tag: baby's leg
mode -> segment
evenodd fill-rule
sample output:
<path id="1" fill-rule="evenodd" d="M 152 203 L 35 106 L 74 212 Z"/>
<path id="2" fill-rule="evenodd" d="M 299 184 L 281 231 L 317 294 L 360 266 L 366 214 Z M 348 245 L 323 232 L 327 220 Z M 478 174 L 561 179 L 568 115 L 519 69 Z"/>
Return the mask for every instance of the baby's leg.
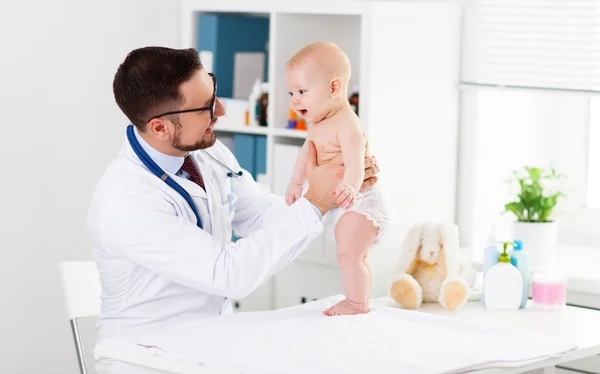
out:
<path id="1" fill-rule="evenodd" d="M 368 305 L 371 282 L 371 271 L 367 261 L 367 255 L 378 234 L 378 229 L 364 215 L 354 212 L 348 212 L 343 214 L 336 226 L 335 234 L 337 246 L 336 250 L 340 268 L 346 299 L 324 311 L 324 314 L 331 316 L 365 313 L 369 310 Z"/>
<path id="2" fill-rule="evenodd" d="M 366 253 L 363 258 L 362 261 L 367 270 L 369 276 L 368 281 L 368 286 L 367 299 L 371 298 L 370 297 L 370 292 L 372 281 L 372 273 L 370 265 L 368 261 L 368 253 Z"/>

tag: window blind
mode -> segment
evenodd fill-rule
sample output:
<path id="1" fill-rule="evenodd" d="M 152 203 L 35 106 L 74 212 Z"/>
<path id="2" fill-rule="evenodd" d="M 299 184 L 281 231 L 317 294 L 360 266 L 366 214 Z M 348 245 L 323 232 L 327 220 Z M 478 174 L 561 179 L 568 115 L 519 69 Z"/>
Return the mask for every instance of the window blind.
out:
<path id="1" fill-rule="evenodd" d="M 465 4 L 461 77 L 462 83 L 591 91 L 600 91 L 600 0 L 467 0 Z"/>

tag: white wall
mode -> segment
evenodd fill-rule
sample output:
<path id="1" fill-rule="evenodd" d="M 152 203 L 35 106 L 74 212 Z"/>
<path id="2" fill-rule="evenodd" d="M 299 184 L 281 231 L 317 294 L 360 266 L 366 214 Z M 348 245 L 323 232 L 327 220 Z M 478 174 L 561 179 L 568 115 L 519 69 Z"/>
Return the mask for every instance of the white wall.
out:
<path id="1" fill-rule="evenodd" d="M 2 133 L 0 137 L 1 173 L 0 233 L 2 253 L 0 264 L 0 291 L 3 301 L 0 310 L 0 372 L 17 374 L 22 373 L 68 374 L 77 372 L 74 349 L 63 305 L 57 267 L 59 261 L 69 259 L 91 259 L 91 253 L 85 230 L 85 215 L 90 197 L 97 178 L 122 145 L 127 122 L 114 102 L 112 91 L 112 79 L 118 65 L 131 49 L 151 44 L 177 47 L 178 42 L 180 2 L 176 0 L 118 0 L 88 1 L 79 0 L 29 1 L 4 1 L 0 15 L 0 116 Z"/>
<path id="2" fill-rule="evenodd" d="M 453 4 L 424 4 L 407 2 L 396 4 L 391 2 L 378 4 L 374 11 L 377 23 L 372 25 L 370 40 L 364 41 L 366 62 L 373 71 L 364 89 L 370 90 L 363 95 L 363 88 L 361 84 L 361 106 L 368 106 L 368 120 L 369 142 L 382 167 L 382 183 L 393 196 L 398 222 L 398 231 L 403 236 L 412 225 L 421 221 L 453 221 L 455 208 L 455 185 L 458 131 L 458 94 L 456 87 L 458 83 L 460 39 L 460 7 Z M 393 48 L 384 48 L 388 44 L 393 44 Z"/>
<path id="3" fill-rule="evenodd" d="M 391 276 L 395 270 L 397 259 L 389 254 L 399 253 L 401 243 L 411 226 L 424 221 L 438 221 L 455 222 L 455 213 L 458 125 L 458 93 L 456 89 L 459 77 L 461 7 L 455 4 L 440 4 L 413 2 L 385 2 L 374 5 L 371 17 L 365 18 L 362 27 L 368 31 L 361 42 L 362 64 L 370 70 L 368 79 L 361 77 L 361 107 L 369 109 L 360 117 L 367 125 L 369 144 L 381 167 L 380 186 L 389 196 L 395 212 L 394 228 L 383 244 L 369 254 L 373 270 L 373 289 L 376 296 L 386 294 Z"/>

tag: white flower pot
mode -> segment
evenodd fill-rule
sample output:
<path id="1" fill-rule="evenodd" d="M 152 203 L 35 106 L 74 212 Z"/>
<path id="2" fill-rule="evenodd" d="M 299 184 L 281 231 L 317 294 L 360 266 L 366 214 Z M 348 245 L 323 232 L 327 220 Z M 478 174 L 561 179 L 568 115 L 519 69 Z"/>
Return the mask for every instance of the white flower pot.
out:
<path id="1" fill-rule="evenodd" d="M 529 252 L 530 262 L 530 272 L 550 272 L 554 271 L 556 263 L 557 229 L 556 222 L 539 223 L 537 222 L 512 222 L 512 240 L 523 240 L 523 249 Z"/>

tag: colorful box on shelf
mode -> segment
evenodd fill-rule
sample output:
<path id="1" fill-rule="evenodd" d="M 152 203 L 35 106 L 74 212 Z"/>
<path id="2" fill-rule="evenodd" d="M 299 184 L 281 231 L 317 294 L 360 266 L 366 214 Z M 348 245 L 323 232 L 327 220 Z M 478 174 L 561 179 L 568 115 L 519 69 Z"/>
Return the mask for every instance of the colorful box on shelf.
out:
<path id="1" fill-rule="evenodd" d="M 298 116 L 296 112 L 292 109 L 289 110 L 287 129 L 300 130 L 307 130 L 306 122 L 305 119 L 300 116 Z"/>

